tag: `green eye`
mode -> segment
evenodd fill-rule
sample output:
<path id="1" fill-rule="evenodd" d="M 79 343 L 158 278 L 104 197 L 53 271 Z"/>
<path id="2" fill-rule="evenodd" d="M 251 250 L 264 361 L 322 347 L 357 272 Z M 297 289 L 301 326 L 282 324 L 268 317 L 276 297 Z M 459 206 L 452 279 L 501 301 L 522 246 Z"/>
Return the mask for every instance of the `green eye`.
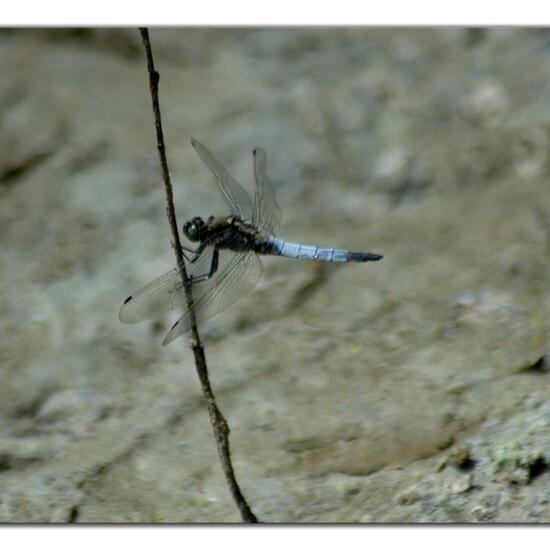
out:
<path id="1" fill-rule="evenodd" d="M 189 221 L 184 225 L 183 230 L 184 234 L 192 241 L 199 241 L 204 227 L 204 223 L 201 218 L 196 217 Z"/>

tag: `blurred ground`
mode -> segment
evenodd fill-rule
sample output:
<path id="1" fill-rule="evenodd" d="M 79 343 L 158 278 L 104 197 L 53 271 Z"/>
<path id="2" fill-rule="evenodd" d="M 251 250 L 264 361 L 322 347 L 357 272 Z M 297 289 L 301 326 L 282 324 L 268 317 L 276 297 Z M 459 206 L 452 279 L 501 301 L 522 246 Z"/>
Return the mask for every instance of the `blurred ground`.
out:
<path id="1" fill-rule="evenodd" d="M 259 145 L 268 151 L 268 171 L 285 214 L 279 236 L 296 241 L 384 253 L 379 264 L 327 266 L 267 257 L 262 281 L 252 294 L 202 327 L 213 386 L 230 425 L 234 465 L 244 493 L 260 519 L 269 522 L 550 522 L 549 284 L 550 280 L 550 32 L 533 29 L 415 29 L 261 30 L 153 29 L 151 38 L 161 79 L 161 105 L 179 220 L 224 212 L 213 181 L 188 142 L 192 136 L 204 142 L 245 186 L 252 187 L 252 147 Z M 0 35 L 0 265 L 0 522 L 233 522 L 241 519 L 226 489 L 189 349 L 183 339 L 163 349 L 160 344 L 174 317 L 127 327 L 118 321 L 118 307 L 127 293 L 173 267 L 141 44 L 136 30 L 70 30 L 3 31 Z"/>

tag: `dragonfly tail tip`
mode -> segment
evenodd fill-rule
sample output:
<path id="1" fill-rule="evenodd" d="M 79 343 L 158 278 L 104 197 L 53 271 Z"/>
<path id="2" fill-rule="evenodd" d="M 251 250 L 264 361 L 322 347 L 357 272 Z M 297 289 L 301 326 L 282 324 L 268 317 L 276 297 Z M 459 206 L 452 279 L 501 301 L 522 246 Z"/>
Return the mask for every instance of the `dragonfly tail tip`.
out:
<path id="1" fill-rule="evenodd" d="M 373 253 L 355 252 L 351 252 L 349 258 L 352 261 L 362 262 L 373 261 L 379 261 L 385 256 Z"/>

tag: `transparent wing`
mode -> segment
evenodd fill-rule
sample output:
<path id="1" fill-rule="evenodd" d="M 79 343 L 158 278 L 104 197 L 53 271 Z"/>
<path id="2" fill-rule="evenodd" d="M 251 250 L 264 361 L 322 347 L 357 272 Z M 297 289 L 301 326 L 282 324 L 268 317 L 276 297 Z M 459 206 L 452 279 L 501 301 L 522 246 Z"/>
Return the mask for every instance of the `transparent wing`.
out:
<path id="1" fill-rule="evenodd" d="M 138 290 L 129 296 L 122 305 L 119 312 L 119 319 L 124 323 L 133 323 L 158 317 L 178 307 L 185 307 L 185 297 L 180 274 L 178 268 L 174 268 Z M 195 262 L 186 264 L 187 273 L 191 276 L 199 276 L 209 272 L 211 266 L 213 251 L 213 247 L 207 247 Z M 218 268 L 218 274 L 230 262 L 231 258 L 225 258 L 221 253 Z M 197 295 L 200 294 L 202 283 L 198 283 L 192 287 L 197 289 Z"/>
<path id="2" fill-rule="evenodd" d="M 254 202 L 254 210 L 252 220 L 253 225 L 266 232 L 272 233 L 279 224 L 282 218 L 282 211 L 276 199 L 275 193 L 266 175 L 266 153 L 261 149 L 258 148 L 253 151 L 254 157 L 254 171 L 256 184 Z"/>
<path id="3" fill-rule="evenodd" d="M 157 317 L 171 310 L 180 305 L 180 301 L 181 279 L 177 268 L 175 268 L 146 285 L 130 295 L 124 302 L 121 307 L 119 313 L 119 318 L 122 323 L 133 323 Z"/>
<path id="4" fill-rule="evenodd" d="M 194 306 L 195 314 L 198 322 L 204 321 L 224 311 L 254 287 L 261 277 L 262 271 L 261 263 L 256 253 L 251 251 L 244 254 L 234 254 L 230 263 L 222 272 L 213 285 L 209 285 L 206 291 L 197 296 L 193 286 Z M 168 344 L 189 330 L 189 314 L 187 311 L 174 325 L 163 341 L 163 346 Z"/>
<path id="5" fill-rule="evenodd" d="M 213 174 L 220 190 L 229 207 L 232 214 L 239 217 L 244 220 L 250 220 L 253 212 L 253 205 L 250 196 L 241 186 L 200 142 L 194 140 L 190 140 L 193 146 L 203 161 Z"/>

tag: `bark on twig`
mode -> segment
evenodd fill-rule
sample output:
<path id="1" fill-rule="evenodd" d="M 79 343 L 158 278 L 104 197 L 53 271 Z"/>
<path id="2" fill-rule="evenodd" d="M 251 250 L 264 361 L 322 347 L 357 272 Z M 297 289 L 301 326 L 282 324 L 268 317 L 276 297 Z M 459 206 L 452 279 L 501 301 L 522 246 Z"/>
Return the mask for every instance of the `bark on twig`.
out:
<path id="1" fill-rule="evenodd" d="M 206 361 L 197 326 L 196 317 L 194 313 L 191 285 L 185 267 L 173 201 L 173 196 L 165 150 L 158 93 L 159 73 L 155 70 L 149 37 L 148 28 L 140 28 L 142 40 L 145 49 L 156 132 L 157 143 L 166 197 L 166 210 L 172 234 L 172 242 L 185 292 L 186 304 L 190 314 L 190 342 L 194 357 L 196 368 L 202 387 L 204 398 L 206 402 L 217 445 L 220 461 L 233 498 L 237 505 L 245 522 L 254 523 L 259 522 L 246 501 L 236 480 L 231 460 L 228 436 L 229 432 L 228 424 L 218 407 L 209 380 Z"/>

